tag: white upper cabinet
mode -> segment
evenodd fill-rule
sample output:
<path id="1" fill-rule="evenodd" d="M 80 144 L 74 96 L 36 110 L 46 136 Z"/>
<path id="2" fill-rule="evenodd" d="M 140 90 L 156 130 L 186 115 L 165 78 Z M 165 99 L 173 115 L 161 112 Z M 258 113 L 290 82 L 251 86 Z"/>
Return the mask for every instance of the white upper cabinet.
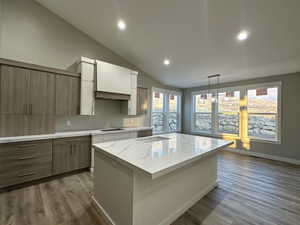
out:
<path id="1" fill-rule="evenodd" d="M 95 77 L 95 60 L 93 60 L 88 58 L 82 57 L 79 63 L 78 70 L 81 74 L 81 83 L 80 104 L 80 115 L 95 115 L 95 83 L 94 85 Z"/>
<path id="2" fill-rule="evenodd" d="M 96 59 L 97 71 L 97 91 L 105 92 L 122 94 L 131 95 L 131 75 L 132 71 L 129 69 L 108 63 L 101 61 L 97 61 Z"/>
<path id="3" fill-rule="evenodd" d="M 128 102 L 128 115 L 137 115 L 137 77 L 138 73 L 134 71 L 132 71 L 131 74 L 131 95 L 130 100 Z"/>

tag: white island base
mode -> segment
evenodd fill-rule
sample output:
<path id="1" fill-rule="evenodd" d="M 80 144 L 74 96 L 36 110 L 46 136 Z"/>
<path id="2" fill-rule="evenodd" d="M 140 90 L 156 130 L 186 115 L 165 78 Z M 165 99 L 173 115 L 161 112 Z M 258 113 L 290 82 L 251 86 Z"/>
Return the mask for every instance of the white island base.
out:
<path id="1" fill-rule="evenodd" d="M 103 154 L 96 152 L 95 156 L 94 191 L 93 202 L 103 217 L 109 224 L 116 225 L 168 225 L 173 222 L 217 185 L 217 157 L 216 153 L 211 154 L 175 170 L 169 173 L 154 179 L 146 174 L 137 170 L 127 167 L 115 160 L 113 160 Z"/>

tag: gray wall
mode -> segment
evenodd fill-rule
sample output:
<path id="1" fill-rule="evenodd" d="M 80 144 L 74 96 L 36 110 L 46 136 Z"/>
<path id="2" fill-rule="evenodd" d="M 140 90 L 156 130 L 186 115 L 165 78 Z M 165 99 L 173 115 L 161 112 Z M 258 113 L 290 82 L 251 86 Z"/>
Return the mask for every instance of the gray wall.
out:
<path id="1" fill-rule="evenodd" d="M 138 69 L 136 67 L 101 44 L 97 42 L 45 8 L 32 0 L 3 0 L 3 17 L 0 21 L 0 33 L 2 27 L 2 35 L 0 34 L 2 41 L 0 45 L 1 57 L 41 65 L 63 69 L 73 69 L 72 64 L 82 56 L 95 58 L 134 69 Z M 55 127 L 57 131 L 84 129 L 94 129 L 106 127 L 123 126 L 137 126 L 150 125 L 150 115 L 135 117 L 129 117 L 120 113 L 121 103 L 114 101 L 103 101 L 97 100 L 96 107 L 96 117 L 90 117 L 76 116 L 71 118 L 61 117 L 57 118 Z M 144 73 L 140 71 L 141 76 L 138 79 L 138 85 L 144 87 L 149 88 L 149 95 L 151 87 L 170 88 L 154 80 Z M 68 120 L 71 121 L 72 126 L 66 126 Z"/>
<path id="2" fill-rule="evenodd" d="M 300 73 L 298 73 L 264 78 L 230 83 L 222 84 L 221 87 L 227 87 L 260 83 L 265 83 L 269 82 L 282 81 L 282 86 L 281 117 L 281 144 L 276 144 L 264 143 L 252 141 L 250 143 L 250 151 L 282 157 L 285 157 L 300 160 L 300 146 L 299 142 L 300 134 L 299 132 L 300 124 Z M 191 132 L 191 92 L 196 91 L 203 89 L 206 89 L 206 87 L 202 87 L 200 88 L 192 88 L 184 90 L 184 101 L 183 130 L 186 134 Z M 238 141 L 237 149 L 243 149 L 242 145 Z"/>

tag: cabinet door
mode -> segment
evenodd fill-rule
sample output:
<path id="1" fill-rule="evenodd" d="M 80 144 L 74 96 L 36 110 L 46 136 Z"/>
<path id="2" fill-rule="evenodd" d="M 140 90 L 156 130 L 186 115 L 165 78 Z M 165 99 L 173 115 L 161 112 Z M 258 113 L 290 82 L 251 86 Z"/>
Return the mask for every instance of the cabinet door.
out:
<path id="1" fill-rule="evenodd" d="M 91 151 L 90 138 L 89 141 L 85 140 L 79 141 L 73 144 L 72 147 L 72 161 L 71 166 L 73 170 L 79 169 L 86 168 L 90 167 L 91 161 Z"/>
<path id="2" fill-rule="evenodd" d="M 81 83 L 81 89 L 80 108 L 80 115 L 95 115 L 95 97 L 94 86 L 94 82 L 86 81 L 82 80 Z"/>
<path id="3" fill-rule="evenodd" d="M 56 75 L 56 115 L 79 115 L 80 99 L 80 78 L 64 76 L 60 75 Z"/>
<path id="4" fill-rule="evenodd" d="M 75 138 L 70 138 L 58 139 L 54 140 L 53 145 L 53 174 L 59 174 L 80 169 L 86 168 L 90 167 L 91 148 L 90 146 L 91 142 L 90 137 L 79 137 Z"/>
<path id="5" fill-rule="evenodd" d="M 53 74 L 48 73 L 39 71 L 33 71 L 33 69 L 30 73 L 29 86 L 29 114 L 36 115 L 54 115 L 55 111 L 55 75 Z"/>
<path id="6" fill-rule="evenodd" d="M 29 109 L 28 106 L 29 101 L 28 98 L 28 88 L 29 82 L 30 70 L 14 67 L 3 65 L 1 65 L 0 96 L 1 100 L 0 101 L 1 105 L 0 106 L 0 114 L 27 114 Z"/>
<path id="7" fill-rule="evenodd" d="M 53 173 L 54 175 L 63 173 L 68 172 L 72 170 L 72 164 L 71 157 L 72 157 L 71 153 L 71 149 L 72 145 L 66 141 L 62 140 L 54 140 L 53 147 Z"/>
<path id="8" fill-rule="evenodd" d="M 137 88 L 137 113 L 138 115 L 142 115 L 147 114 L 148 106 L 148 89 L 146 88 L 139 88 L 141 87 Z"/>

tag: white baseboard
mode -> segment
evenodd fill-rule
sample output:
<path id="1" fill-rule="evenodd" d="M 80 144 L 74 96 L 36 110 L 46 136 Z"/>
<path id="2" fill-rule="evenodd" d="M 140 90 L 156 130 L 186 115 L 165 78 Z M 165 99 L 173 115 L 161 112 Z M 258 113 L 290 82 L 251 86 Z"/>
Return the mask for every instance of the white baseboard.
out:
<path id="1" fill-rule="evenodd" d="M 109 224 L 110 225 L 116 225 L 116 224 L 105 210 L 101 205 L 95 198 L 96 197 L 92 196 L 92 202 L 94 205 L 97 211 L 101 217 L 102 218 L 104 219 L 105 223 Z"/>
<path id="2" fill-rule="evenodd" d="M 192 199 L 185 203 L 181 208 L 176 211 L 171 215 L 162 221 L 159 225 L 167 225 L 171 224 L 175 221 L 181 216 L 189 209 L 200 200 L 207 194 L 219 185 L 217 180 L 216 182 L 210 185 L 192 198 Z"/>
<path id="3" fill-rule="evenodd" d="M 255 152 L 247 150 L 237 149 L 235 149 L 229 148 L 228 147 L 223 149 L 226 151 L 228 151 L 240 154 L 254 156 L 267 159 L 283 162 L 292 164 L 296 165 L 300 165 L 300 160 L 297 160 L 284 157 L 275 156 L 267 154 Z"/>

